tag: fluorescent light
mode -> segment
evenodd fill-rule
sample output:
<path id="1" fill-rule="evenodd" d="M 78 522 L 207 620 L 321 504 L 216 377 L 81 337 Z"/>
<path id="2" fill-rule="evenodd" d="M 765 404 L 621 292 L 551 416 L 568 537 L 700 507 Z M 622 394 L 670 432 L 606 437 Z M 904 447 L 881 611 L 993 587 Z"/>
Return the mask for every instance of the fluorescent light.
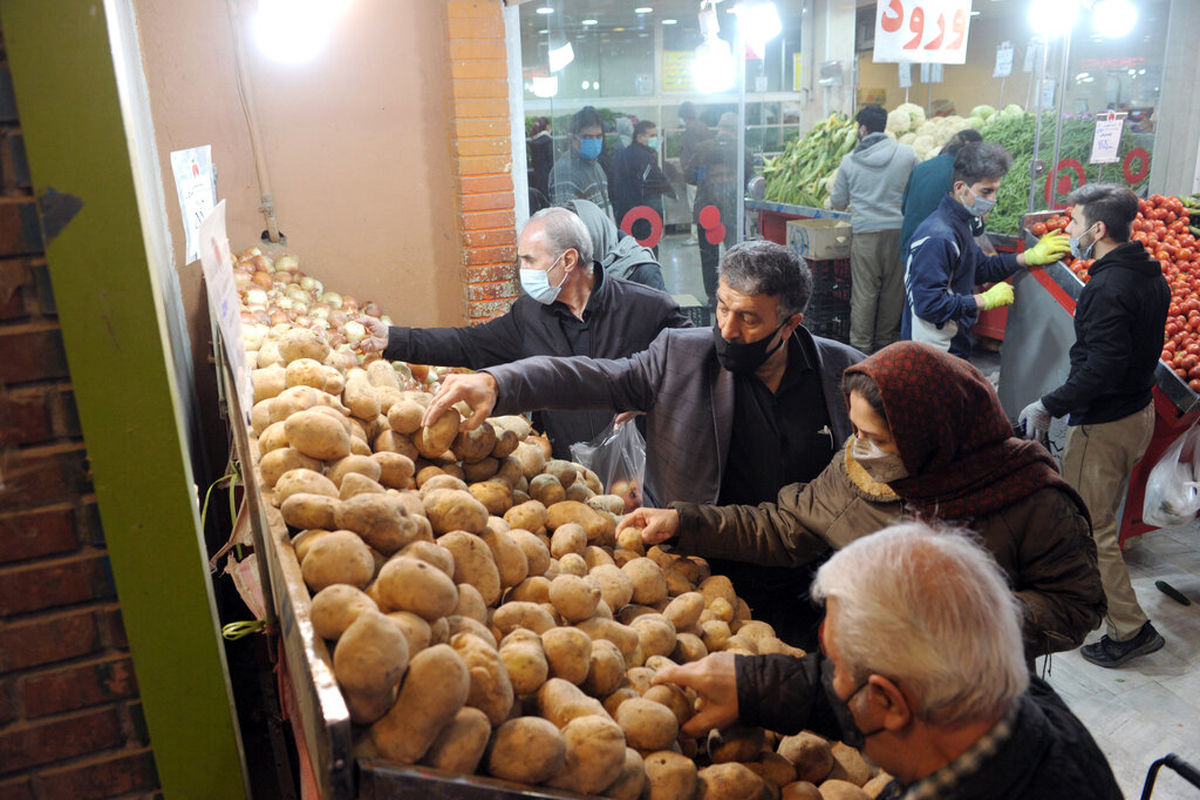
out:
<path id="1" fill-rule="evenodd" d="M 643 6 L 635 8 L 634 12 L 637 14 L 648 14 L 654 12 L 652 7 Z"/>
<path id="2" fill-rule="evenodd" d="M 574 55 L 573 48 L 570 42 L 567 42 L 559 47 L 550 49 L 548 53 L 549 70 L 552 72 L 557 72 L 569 65 L 574 59 Z"/>
<path id="3" fill-rule="evenodd" d="M 316 56 L 327 46 L 331 30 L 347 6 L 346 0 L 303 0 L 297 2 L 286 0 L 260 0 L 253 22 L 255 37 L 260 49 L 270 58 L 284 63 L 299 64 Z"/>
<path id="4" fill-rule="evenodd" d="M 544 7 L 539 7 L 535 10 L 537 14 L 548 15 L 554 13 L 554 9 L 547 6 L 542 6 Z"/>
<path id="5" fill-rule="evenodd" d="M 595 19 L 585 19 L 580 22 L 584 26 L 593 26 L 598 24 L 598 21 Z"/>
<path id="6" fill-rule="evenodd" d="M 537 34 L 544 35 L 549 33 L 549 29 L 540 29 Z"/>
<path id="7" fill-rule="evenodd" d="M 1137 22 L 1138 14 L 1137 9 L 1130 0 L 1098 0 L 1093 9 L 1092 25 L 1094 32 L 1107 38 L 1116 38 L 1127 35 Z"/>
<path id="8" fill-rule="evenodd" d="M 660 21 L 662 25 L 673 25 L 677 24 L 677 19 L 664 19 Z"/>
<path id="9" fill-rule="evenodd" d="M 1079 13 L 1079 0 L 1063 0 L 1055 6 L 1055 17 L 1053 21 L 1048 21 L 1045 8 L 1036 0 L 1032 0 L 1028 7 L 1027 17 L 1029 24 L 1034 30 L 1037 35 L 1045 39 L 1050 39 L 1065 34 L 1069 34 L 1071 29 L 1074 25 Z"/>
<path id="10" fill-rule="evenodd" d="M 611 29 L 615 32 L 623 32 L 627 29 L 626 28 L 622 26 L 618 26 Z"/>
<path id="11" fill-rule="evenodd" d="M 738 14 L 738 22 L 742 29 L 743 37 L 757 55 L 762 56 L 767 42 L 777 37 L 783 28 L 774 2 L 743 2 L 736 7 Z"/>

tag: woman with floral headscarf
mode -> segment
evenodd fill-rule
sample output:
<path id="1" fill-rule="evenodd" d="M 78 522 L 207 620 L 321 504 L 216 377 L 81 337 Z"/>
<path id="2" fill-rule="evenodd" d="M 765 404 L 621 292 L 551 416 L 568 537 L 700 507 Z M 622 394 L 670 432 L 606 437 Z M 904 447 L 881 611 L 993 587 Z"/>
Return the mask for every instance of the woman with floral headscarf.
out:
<path id="1" fill-rule="evenodd" d="M 767 565 L 796 566 L 812 562 L 858 538 L 904 519 L 938 521 L 975 530 L 1004 570 L 1025 611 L 1023 631 L 1027 658 L 1073 648 L 1101 621 L 1105 608 L 1087 510 L 1081 499 L 1059 475 L 1051 455 L 1039 444 L 1012 437 L 1012 428 L 990 383 L 970 363 L 924 344 L 900 341 L 847 369 L 842 381 L 854 433 L 842 452 L 812 483 L 784 486 L 774 504 L 723 507 L 674 502 L 668 509 L 642 509 L 627 516 L 620 527 L 641 526 L 647 545 L 668 541 L 681 552 Z"/>

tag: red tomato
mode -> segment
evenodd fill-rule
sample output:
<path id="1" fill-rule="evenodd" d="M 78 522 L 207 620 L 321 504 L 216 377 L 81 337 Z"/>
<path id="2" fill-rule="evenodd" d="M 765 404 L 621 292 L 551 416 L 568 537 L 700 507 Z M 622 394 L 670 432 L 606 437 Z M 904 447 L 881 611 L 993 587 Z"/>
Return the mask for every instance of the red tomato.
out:
<path id="1" fill-rule="evenodd" d="M 1047 233 L 1047 225 L 1043 222 L 1035 222 L 1031 227 L 1032 233 L 1036 236 L 1041 237 Z"/>

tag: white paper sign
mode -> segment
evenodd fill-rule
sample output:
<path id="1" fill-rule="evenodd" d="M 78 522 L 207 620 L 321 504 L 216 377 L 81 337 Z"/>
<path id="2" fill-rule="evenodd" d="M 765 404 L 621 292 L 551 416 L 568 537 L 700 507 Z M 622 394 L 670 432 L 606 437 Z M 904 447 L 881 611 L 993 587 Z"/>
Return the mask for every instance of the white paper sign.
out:
<path id="1" fill-rule="evenodd" d="M 924 63 L 920 65 L 920 78 L 922 83 L 930 84 L 933 83 L 941 83 L 943 79 L 943 65 L 937 64 Z"/>
<path id="2" fill-rule="evenodd" d="M 1056 81 L 1050 78 L 1046 78 L 1043 84 L 1039 107 L 1043 109 L 1052 108 L 1055 104 L 1055 97 Z"/>
<path id="3" fill-rule="evenodd" d="M 1102 164 L 1115 163 L 1119 160 L 1118 151 L 1124 122 L 1124 118 L 1117 118 L 1113 119 L 1097 119 L 1093 139 L 1089 164 Z"/>
<path id="4" fill-rule="evenodd" d="M 996 60 L 993 77 L 1005 78 L 1011 75 L 1013 66 L 1014 52 L 1010 43 L 1006 41 L 997 46 Z"/>
<path id="5" fill-rule="evenodd" d="M 1023 67 L 1023 72 L 1030 73 L 1033 71 L 1036 65 L 1035 62 L 1040 54 L 1040 43 L 1034 43 L 1030 44 L 1026 49 Z"/>
<path id="6" fill-rule="evenodd" d="M 898 64 L 899 83 L 899 87 L 903 89 L 911 88 L 912 84 L 912 69 L 911 64 L 905 63 Z"/>
<path id="7" fill-rule="evenodd" d="M 211 145 L 170 152 L 170 158 L 182 214 L 186 249 L 186 262 L 191 263 L 200 257 L 197 236 L 201 223 L 212 210 L 216 202 L 216 187 L 215 172 L 211 158 Z"/>
<path id="8" fill-rule="evenodd" d="M 965 64 L 971 7 L 971 0 L 880 0 L 877 4 L 873 60 L 877 63 L 913 63 L 930 62 L 954 64 Z"/>
<path id="9" fill-rule="evenodd" d="M 200 224 L 197 238 L 209 304 L 224 341 L 226 357 L 230 366 L 242 412 L 247 423 L 253 402 L 253 390 L 243 344 L 240 300 L 234 280 L 234 268 L 225 225 L 225 202 L 223 199 Z"/>

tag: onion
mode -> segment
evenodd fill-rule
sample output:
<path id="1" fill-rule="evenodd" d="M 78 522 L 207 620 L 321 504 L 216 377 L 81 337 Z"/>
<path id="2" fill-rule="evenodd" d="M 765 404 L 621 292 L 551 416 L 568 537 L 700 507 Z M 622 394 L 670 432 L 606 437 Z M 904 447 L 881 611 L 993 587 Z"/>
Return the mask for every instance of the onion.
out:
<path id="1" fill-rule="evenodd" d="M 342 299 L 342 306 L 343 310 L 352 313 L 359 309 L 359 304 L 356 299 L 345 294 Z"/>
<path id="2" fill-rule="evenodd" d="M 276 339 L 280 338 L 291 330 L 292 330 L 292 326 L 286 322 L 282 322 L 280 323 L 273 323 L 268 333 L 268 338 L 272 339 Z"/>
<path id="3" fill-rule="evenodd" d="M 294 307 L 294 303 L 290 297 L 284 296 L 277 299 L 274 303 L 275 308 L 282 310 L 290 310 Z"/>
<path id="4" fill-rule="evenodd" d="M 270 318 L 268 314 L 265 310 L 259 309 L 254 312 L 256 316 L 257 323 L 265 328 L 270 325 Z"/>
<path id="5" fill-rule="evenodd" d="M 297 326 L 302 327 L 312 327 L 312 321 L 310 317 L 306 315 L 301 314 L 296 317 L 294 321 Z"/>
<path id="6" fill-rule="evenodd" d="M 310 306 L 310 314 L 315 318 L 325 319 L 327 320 L 331 312 L 330 306 L 322 303 L 317 303 Z"/>
<path id="7" fill-rule="evenodd" d="M 265 307 L 268 302 L 268 295 L 262 288 L 251 288 L 246 293 L 246 305 L 250 307 Z"/>
<path id="8" fill-rule="evenodd" d="M 234 279 L 235 286 L 241 290 L 253 282 L 253 276 L 245 271 L 239 271 L 235 270 Z"/>
<path id="9" fill-rule="evenodd" d="M 307 309 L 312 304 L 312 299 L 308 292 L 293 284 L 289 286 L 286 292 L 286 296 L 292 300 L 296 307 L 302 307 Z"/>
<path id="10" fill-rule="evenodd" d="M 274 264 L 277 270 L 293 273 L 298 272 L 299 268 L 299 259 L 295 256 L 290 254 L 286 254 L 279 257 Z"/>
<path id="11" fill-rule="evenodd" d="M 246 325 L 254 324 L 256 320 L 256 313 L 247 309 L 243 309 L 240 314 L 242 322 Z M 246 339 L 244 335 L 242 339 Z"/>
<path id="12" fill-rule="evenodd" d="M 279 284 L 289 284 L 294 281 L 294 277 L 292 273 L 283 271 L 276 271 L 270 275 L 272 281 Z"/>
<path id="13" fill-rule="evenodd" d="M 256 271 L 252 279 L 255 284 L 268 289 L 272 284 L 271 275 L 264 271 Z"/>
<path id="14" fill-rule="evenodd" d="M 311 327 L 315 329 L 329 330 L 332 327 L 327 319 L 312 317 Z"/>
<path id="15" fill-rule="evenodd" d="M 351 344 L 356 344 L 365 337 L 367 332 L 365 327 L 362 323 L 355 320 L 351 320 L 344 325 L 343 331 L 347 341 Z"/>
<path id="16" fill-rule="evenodd" d="M 270 320 L 273 326 L 286 325 L 286 323 L 290 322 L 287 312 L 282 310 L 278 310 L 270 313 Z"/>
<path id="17" fill-rule="evenodd" d="M 343 311 L 337 310 L 332 310 L 329 315 L 328 318 L 333 326 L 340 328 L 348 322 L 349 318 L 347 314 Z"/>
<path id="18" fill-rule="evenodd" d="M 333 292 L 325 292 L 320 298 L 321 302 L 325 303 L 334 309 L 341 309 L 343 305 L 343 298 L 340 294 Z"/>
<path id="19" fill-rule="evenodd" d="M 259 254 L 254 256 L 252 260 L 257 270 L 264 271 L 269 273 L 274 272 L 275 268 L 272 261 L 264 255 Z"/>
<path id="20" fill-rule="evenodd" d="M 345 344 L 346 340 L 345 336 L 339 331 L 332 328 L 328 334 L 328 342 L 330 346 L 335 348 L 340 345 Z"/>

